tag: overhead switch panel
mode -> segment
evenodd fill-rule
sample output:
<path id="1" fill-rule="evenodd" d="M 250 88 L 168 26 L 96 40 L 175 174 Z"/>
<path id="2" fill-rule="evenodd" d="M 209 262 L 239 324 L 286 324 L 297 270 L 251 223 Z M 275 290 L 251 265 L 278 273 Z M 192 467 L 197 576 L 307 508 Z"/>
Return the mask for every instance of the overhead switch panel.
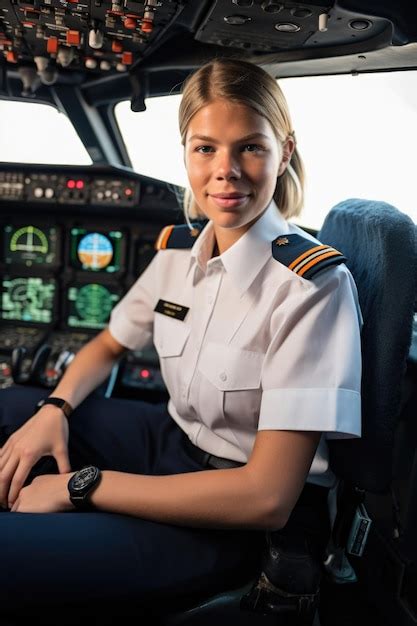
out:
<path id="1" fill-rule="evenodd" d="M 123 71 L 146 55 L 147 50 L 163 33 L 184 3 L 173 0 L 146 0 L 142 1 L 128 0 L 41 0 L 0 0 L 0 53 L 9 64 L 26 66 L 31 63 L 43 83 L 50 84 L 45 77 L 56 75 L 63 68 L 70 70 L 85 69 L 94 72 L 104 69 L 108 71 Z"/>

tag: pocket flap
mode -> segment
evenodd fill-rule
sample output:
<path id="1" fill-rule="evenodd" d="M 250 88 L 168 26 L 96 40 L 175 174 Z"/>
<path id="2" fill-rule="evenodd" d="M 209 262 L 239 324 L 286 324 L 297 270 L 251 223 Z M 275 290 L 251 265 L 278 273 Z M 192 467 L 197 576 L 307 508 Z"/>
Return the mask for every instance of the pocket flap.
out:
<path id="1" fill-rule="evenodd" d="M 201 354 L 198 368 L 207 379 L 217 388 L 223 391 L 227 391 L 251 389 L 256 389 L 260 387 L 262 365 L 265 354 L 237 348 L 214 342 L 208 342 L 204 347 Z"/>

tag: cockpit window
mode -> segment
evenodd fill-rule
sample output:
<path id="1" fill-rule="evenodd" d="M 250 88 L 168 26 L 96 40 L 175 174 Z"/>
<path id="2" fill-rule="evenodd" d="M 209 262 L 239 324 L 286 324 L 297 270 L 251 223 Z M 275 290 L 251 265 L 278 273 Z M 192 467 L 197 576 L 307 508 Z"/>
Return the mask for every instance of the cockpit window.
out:
<path id="1" fill-rule="evenodd" d="M 141 113 L 132 113 L 129 101 L 120 102 L 115 108 L 115 114 L 134 169 L 141 174 L 163 180 L 178 185 L 185 186 L 189 183 L 183 162 L 183 149 L 178 128 L 178 112 L 181 96 L 177 95 L 170 96 L 150 98 L 146 100 L 146 111 Z"/>
<path id="2" fill-rule="evenodd" d="M 66 165 L 90 165 L 92 162 L 85 148 L 68 118 L 49 105 L 36 103 L 0 100 L 0 162 L 38 163 Z"/>
<path id="3" fill-rule="evenodd" d="M 384 201 L 393 205 L 417 222 L 417 196 L 415 190 L 415 147 L 417 143 L 417 71 L 391 73 L 293 78 L 280 81 L 288 102 L 300 151 L 305 163 L 307 174 L 307 188 L 305 208 L 299 222 L 319 229 L 327 212 L 339 201 L 353 197 Z"/>
<path id="4" fill-rule="evenodd" d="M 417 222 L 417 204 L 415 188 L 414 154 L 417 138 L 417 71 L 387 73 L 281 79 L 280 84 L 288 101 L 299 149 L 305 164 L 307 175 L 305 207 L 297 221 L 303 225 L 319 229 L 328 211 L 339 201 L 355 197 L 385 201 L 395 206 Z M 127 101 L 116 105 L 116 116 L 134 168 L 139 173 L 185 186 L 187 182 L 177 120 L 180 95 L 147 99 L 147 111 L 133 114 Z"/>

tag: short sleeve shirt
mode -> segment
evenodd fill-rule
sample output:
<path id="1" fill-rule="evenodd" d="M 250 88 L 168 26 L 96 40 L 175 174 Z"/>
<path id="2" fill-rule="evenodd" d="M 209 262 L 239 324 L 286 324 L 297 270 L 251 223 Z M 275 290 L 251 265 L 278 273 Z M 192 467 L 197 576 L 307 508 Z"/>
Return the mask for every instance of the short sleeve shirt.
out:
<path id="1" fill-rule="evenodd" d="M 279 235 L 297 233 L 317 243 L 316 239 L 284 219 L 272 201 L 268 208 L 243 236 L 221 255 L 211 258 L 214 242 L 213 223 L 208 222 L 191 249 L 161 249 L 127 294 L 113 310 L 109 325 L 110 332 L 118 342 L 130 349 L 139 349 L 154 343 L 160 359 L 161 372 L 170 396 L 168 412 L 194 444 L 212 454 L 242 462 L 248 462 L 258 429 L 321 431 L 322 435 L 307 481 L 330 486 L 335 479 L 328 465 L 327 439 L 359 437 L 361 433 L 361 404 L 360 397 L 361 363 L 360 332 L 362 321 L 355 284 L 349 271 L 344 264 L 327 268 L 311 280 L 302 278 L 272 256 L 271 242 Z M 159 299 L 188 308 L 185 318 L 181 320 L 153 311 Z"/>

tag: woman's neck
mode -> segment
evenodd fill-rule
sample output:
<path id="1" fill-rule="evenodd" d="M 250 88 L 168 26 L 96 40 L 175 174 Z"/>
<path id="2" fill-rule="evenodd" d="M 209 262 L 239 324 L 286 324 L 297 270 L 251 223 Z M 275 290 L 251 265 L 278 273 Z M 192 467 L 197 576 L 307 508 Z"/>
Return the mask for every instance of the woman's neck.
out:
<path id="1" fill-rule="evenodd" d="M 248 230 L 249 226 L 244 226 L 246 227 L 235 229 L 218 229 L 216 233 L 216 227 L 214 230 L 214 239 L 213 256 L 222 254 L 228 250 L 231 246 L 235 244 L 238 239 Z"/>
<path id="2" fill-rule="evenodd" d="M 211 259 L 212 258 L 216 256 L 219 256 L 219 250 L 218 245 L 216 240 L 215 239 L 212 255 Z"/>

